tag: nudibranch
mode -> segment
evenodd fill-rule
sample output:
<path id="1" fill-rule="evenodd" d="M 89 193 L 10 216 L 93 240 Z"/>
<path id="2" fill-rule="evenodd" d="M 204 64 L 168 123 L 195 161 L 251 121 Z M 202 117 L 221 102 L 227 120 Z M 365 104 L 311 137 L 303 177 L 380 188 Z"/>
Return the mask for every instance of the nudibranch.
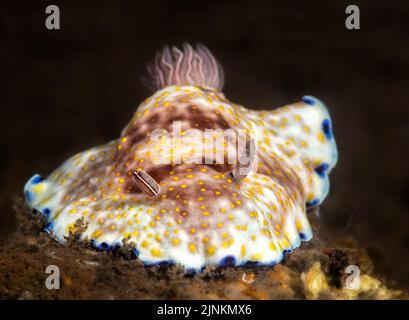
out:
<path id="1" fill-rule="evenodd" d="M 45 216 L 47 221 L 45 230 L 62 244 L 76 228 L 80 219 L 87 225 L 80 235 L 81 241 L 90 241 L 96 249 L 107 250 L 127 244 L 145 265 L 176 263 L 188 270 L 201 270 L 206 266 L 235 265 L 272 265 L 280 262 L 286 254 L 312 238 L 312 232 L 307 216 L 307 207 L 320 205 L 329 192 L 329 173 L 337 161 L 337 151 L 328 110 L 321 101 L 311 96 L 305 96 L 298 102 L 270 111 L 254 111 L 229 101 L 221 91 L 224 80 L 222 68 L 207 48 L 201 45 L 195 47 L 185 44 L 182 49 L 166 47 L 157 54 L 155 60 L 148 68 L 150 86 L 157 91 L 140 105 L 118 139 L 77 154 L 66 161 L 45 180 L 37 173 L 25 184 L 24 193 L 28 205 Z M 224 137 L 215 144 L 214 140 L 228 131 L 232 133 L 243 133 L 245 143 L 239 143 L 240 135 Z M 228 161 L 231 153 L 238 156 L 232 161 Z"/>

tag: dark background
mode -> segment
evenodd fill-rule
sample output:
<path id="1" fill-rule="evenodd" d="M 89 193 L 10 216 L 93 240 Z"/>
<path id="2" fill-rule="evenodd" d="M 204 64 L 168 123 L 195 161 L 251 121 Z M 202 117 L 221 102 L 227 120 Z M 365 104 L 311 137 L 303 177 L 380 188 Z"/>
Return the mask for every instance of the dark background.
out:
<path id="1" fill-rule="evenodd" d="M 271 109 L 297 100 L 304 94 L 316 95 L 326 103 L 331 113 L 340 156 L 339 162 L 331 176 L 331 193 L 320 209 L 322 225 L 337 238 L 353 237 L 376 258 L 378 270 L 387 278 L 409 288 L 409 171 L 407 146 L 409 141 L 409 80 L 409 4 L 404 1 L 280 1 L 262 2 L 218 1 L 213 3 L 202 1 L 165 2 L 150 0 L 139 4 L 135 1 L 52 1 L 48 2 L 19 0 L 0 3 L 0 117 L 1 121 L 0 150 L 0 233 L 4 239 L 15 229 L 13 197 L 21 196 L 24 183 L 34 173 L 48 174 L 72 154 L 116 138 L 142 100 L 151 93 L 139 82 L 146 64 L 163 44 L 180 45 L 185 41 L 193 43 L 202 42 L 210 48 L 223 65 L 226 79 L 224 92 L 229 99 L 250 108 Z M 358 4 L 361 11 L 361 30 L 346 30 L 345 25 L 345 9 L 348 4 Z M 61 30 L 46 30 L 45 25 L 45 6 L 58 4 L 61 11 Z"/>

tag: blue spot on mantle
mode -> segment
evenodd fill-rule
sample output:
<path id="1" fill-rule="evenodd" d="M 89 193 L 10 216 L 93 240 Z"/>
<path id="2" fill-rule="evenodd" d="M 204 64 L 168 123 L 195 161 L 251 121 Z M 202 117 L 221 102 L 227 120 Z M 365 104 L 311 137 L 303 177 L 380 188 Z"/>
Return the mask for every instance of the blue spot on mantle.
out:
<path id="1" fill-rule="evenodd" d="M 324 119 L 322 123 L 322 129 L 327 139 L 330 140 L 332 137 L 331 128 L 331 124 L 329 119 Z"/>
<path id="2" fill-rule="evenodd" d="M 203 267 L 199 269 L 192 268 L 188 268 L 186 269 L 186 273 L 189 275 L 194 275 L 199 272 L 203 271 L 206 268 L 204 267 Z"/>
<path id="3" fill-rule="evenodd" d="M 138 257 L 140 253 L 138 249 L 136 249 L 136 248 L 132 250 L 132 253 L 136 256 L 134 257 Z"/>
<path id="4" fill-rule="evenodd" d="M 314 199 L 311 201 L 306 203 L 307 208 L 308 207 L 312 207 L 318 204 L 319 203 L 319 199 Z"/>
<path id="5" fill-rule="evenodd" d="M 316 101 L 315 99 L 309 96 L 303 96 L 301 100 L 305 103 L 309 105 L 315 105 Z"/>
<path id="6" fill-rule="evenodd" d="M 276 261 L 265 262 L 265 263 L 257 261 L 247 261 L 242 265 L 240 266 L 245 267 L 270 267 L 275 265 L 279 263 Z"/>
<path id="7" fill-rule="evenodd" d="M 98 247 L 100 248 L 98 249 L 107 250 L 110 248 L 110 247 L 108 243 L 104 242 L 100 243 Z"/>
<path id="8" fill-rule="evenodd" d="M 25 197 L 27 201 L 27 202 L 31 203 L 33 199 L 33 195 L 30 191 L 26 191 L 25 193 Z"/>
<path id="9" fill-rule="evenodd" d="M 53 226 L 53 223 L 51 222 L 49 222 L 44 228 L 43 230 L 48 234 L 50 234 L 52 230 Z"/>
<path id="10" fill-rule="evenodd" d="M 99 250 L 109 250 L 110 248 L 109 244 L 105 242 L 97 243 L 93 238 L 91 241 L 91 245 L 95 248 Z"/>
<path id="11" fill-rule="evenodd" d="M 328 170 L 329 166 L 327 163 L 323 163 L 321 164 L 314 169 L 314 170 L 319 176 L 323 178 L 323 176 L 324 178 L 327 170 Z"/>
<path id="12" fill-rule="evenodd" d="M 218 265 L 219 267 L 234 266 L 236 265 L 236 259 L 232 256 L 227 256 L 225 257 L 220 261 Z"/>
<path id="13" fill-rule="evenodd" d="M 43 177 L 42 177 L 39 175 L 38 175 L 34 177 L 32 181 L 32 184 L 37 184 L 43 181 L 44 180 Z"/>

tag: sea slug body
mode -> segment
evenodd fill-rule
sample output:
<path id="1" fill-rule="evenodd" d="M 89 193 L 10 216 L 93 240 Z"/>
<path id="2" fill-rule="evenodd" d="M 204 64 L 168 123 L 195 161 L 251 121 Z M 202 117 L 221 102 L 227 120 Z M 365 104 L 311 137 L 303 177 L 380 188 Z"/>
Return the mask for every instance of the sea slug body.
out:
<path id="1" fill-rule="evenodd" d="M 307 218 L 306 207 L 320 205 L 329 192 L 329 174 L 337 160 L 337 150 L 327 109 L 322 102 L 311 96 L 305 96 L 298 102 L 270 111 L 254 111 L 228 101 L 221 91 L 224 79 L 222 69 L 208 49 L 200 45 L 194 48 L 186 43 L 182 49 L 165 47 L 148 68 L 150 74 L 149 85 L 157 91 L 140 105 L 118 139 L 102 146 L 95 147 L 71 157 L 47 178 L 35 175 L 25 184 L 24 193 L 29 206 L 45 215 L 48 223 L 45 230 L 63 244 L 81 218 L 88 225 L 79 238 L 89 241 L 98 249 L 107 250 L 123 245 L 125 241 L 134 248 L 134 252 L 146 265 L 176 263 L 197 272 L 207 265 L 272 265 L 280 262 L 284 255 L 312 238 L 311 228 Z M 215 145 L 206 143 L 226 131 L 238 134 L 234 137 Z M 244 132 L 246 144 L 239 146 L 239 132 Z M 230 162 L 226 159 L 232 153 L 238 155 L 239 161 Z"/>

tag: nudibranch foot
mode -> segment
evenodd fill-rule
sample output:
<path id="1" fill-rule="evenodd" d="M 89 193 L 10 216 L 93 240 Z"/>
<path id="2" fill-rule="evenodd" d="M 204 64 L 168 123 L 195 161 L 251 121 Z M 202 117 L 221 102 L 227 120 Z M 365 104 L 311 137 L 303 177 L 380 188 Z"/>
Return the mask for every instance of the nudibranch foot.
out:
<path id="1" fill-rule="evenodd" d="M 97 250 L 109 250 L 125 244 L 131 247 L 135 256 L 147 265 L 180 264 L 187 270 L 201 271 L 206 266 L 224 266 L 273 265 L 279 263 L 285 255 L 313 237 L 306 213 L 306 207 L 320 205 L 329 192 L 328 175 L 337 162 L 337 152 L 329 113 L 321 101 L 311 96 L 305 96 L 298 102 L 270 111 L 254 111 L 228 101 L 221 92 L 224 79 L 221 67 L 205 47 L 185 45 L 183 50 L 164 48 L 149 68 L 151 84 L 157 91 L 141 104 L 119 138 L 107 144 L 80 153 L 67 160 L 46 179 L 35 174 L 25 185 L 24 192 L 28 206 L 44 214 L 48 224 L 46 230 L 62 244 L 71 233 L 77 231 L 77 221 L 81 218 L 87 227 L 80 231 L 80 241 L 90 241 Z"/>

